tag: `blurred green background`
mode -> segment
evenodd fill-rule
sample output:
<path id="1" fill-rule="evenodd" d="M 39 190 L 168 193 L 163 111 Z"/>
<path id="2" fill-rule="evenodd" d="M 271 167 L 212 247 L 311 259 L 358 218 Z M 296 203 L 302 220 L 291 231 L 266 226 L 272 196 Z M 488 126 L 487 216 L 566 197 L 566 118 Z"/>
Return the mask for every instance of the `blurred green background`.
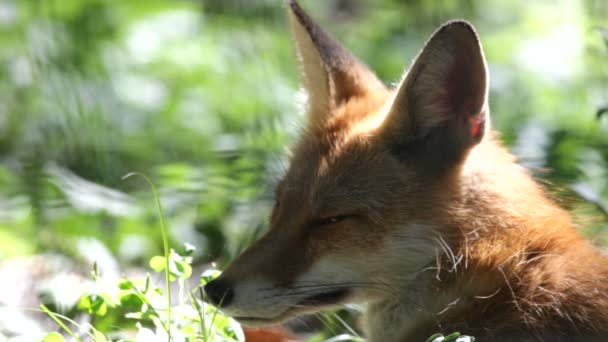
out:
<path id="1" fill-rule="evenodd" d="M 170 229 L 171 246 L 179 250 L 185 241 L 196 246 L 195 262 L 202 265 L 216 260 L 220 267 L 263 231 L 272 202 L 272 186 L 285 168 L 287 147 L 296 137 L 303 120 L 299 76 L 282 0 L 0 0 L 0 266 L 20 257 L 55 254 L 84 269 L 96 259 L 107 270 L 121 271 L 144 264 L 162 250 L 158 217 L 149 188 L 140 178 L 121 179 L 134 170 L 148 175 L 158 187 Z M 608 244 L 608 113 L 602 119 L 596 114 L 608 105 L 608 2 L 604 0 L 328 0 L 300 0 L 302 4 L 320 23 L 378 73 L 387 84 L 396 82 L 431 32 L 441 23 L 452 18 L 467 18 L 478 28 L 490 67 L 492 124 L 524 164 L 546 183 L 563 205 L 572 210 L 585 233 L 600 244 Z M 0 268 L 0 283 L 16 282 L 14 277 Z"/>

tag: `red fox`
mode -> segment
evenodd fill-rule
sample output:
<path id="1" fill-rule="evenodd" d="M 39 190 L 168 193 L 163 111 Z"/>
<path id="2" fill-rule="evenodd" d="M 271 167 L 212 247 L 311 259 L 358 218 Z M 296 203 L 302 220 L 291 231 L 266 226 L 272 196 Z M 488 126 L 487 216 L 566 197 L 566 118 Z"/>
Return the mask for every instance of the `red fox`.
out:
<path id="1" fill-rule="evenodd" d="M 473 26 L 465 21 L 450 21 L 439 28 L 430 38 L 394 90 L 386 87 L 373 72 L 319 27 L 293 0 L 287 6 L 308 97 L 308 122 L 298 144 L 294 147 L 288 170 L 278 186 L 269 231 L 228 266 L 223 274 L 204 288 L 209 299 L 246 326 L 271 325 L 299 315 L 352 303 L 366 303 L 364 330 L 370 342 L 423 341 L 434 333 L 460 332 L 485 341 L 608 341 L 608 260 L 576 231 L 567 212 L 559 208 L 499 141 L 490 128 L 488 100 L 488 70 L 481 43 Z"/>

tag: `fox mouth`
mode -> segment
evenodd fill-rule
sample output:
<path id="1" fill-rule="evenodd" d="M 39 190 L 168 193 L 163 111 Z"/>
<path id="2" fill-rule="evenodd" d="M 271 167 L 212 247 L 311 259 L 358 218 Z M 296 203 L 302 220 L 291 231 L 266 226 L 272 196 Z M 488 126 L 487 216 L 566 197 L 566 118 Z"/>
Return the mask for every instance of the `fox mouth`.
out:
<path id="1" fill-rule="evenodd" d="M 240 322 L 241 323 L 245 323 L 245 325 L 254 326 L 261 325 L 265 325 L 274 323 L 280 320 L 280 318 L 279 317 L 273 318 L 267 318 L 248 316 L 233 316 L 232 318 Z"/>
<path id="2" fill-rule="evenodd" d="M 350 290 L 346 288 L 339 289 L 315 294 L 304 298 L 296 302 L 292 309 L 289 309 L 276 316 L 272 317 L 239 316 L 233 316 L 234 319 L 247 326 L 252 326 L 250 327 L 270 325 L 278 323 L 300 313 L 311 311 L 322 306 L 337 304 L 346 298 L 350 294 Z"/>
<path id="3" fill-rule="evenodd" d="M 347 297 L 350 291 L 346 288 L 344 288 L 326 292 L 318 293 L 300 300 L 296 305 L 311 307 L 324 305 L 335 304 L 339 302 Z"/>

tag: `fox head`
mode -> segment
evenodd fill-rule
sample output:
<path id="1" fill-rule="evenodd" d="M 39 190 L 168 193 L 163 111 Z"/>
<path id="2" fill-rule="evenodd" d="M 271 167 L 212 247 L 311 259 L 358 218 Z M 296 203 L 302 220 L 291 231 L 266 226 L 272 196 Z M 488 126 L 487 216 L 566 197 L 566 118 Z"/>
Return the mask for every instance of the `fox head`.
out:
<path id="1" fill-rule="evenodd" d="M 440 27 L 431 37 L 396 87 L 389 89 L 368 68 L 325 32 L 293 0 L 288 2 L 288 11 L 308 98 L 308 120 L 305 131 L 293 151 L 289 169 L 276 189 L 276 205 L 273 209 L 268 232 L 232 262 L 220 277 L 204 287 L 209 299 L 245 325 L 264 325 L 279 322 L 296 315 L 350 302 L 371 302 L 399 294 L 394 285 L 405 286 L 414 281 L 419 272 L 435 262 L 436 234 L 451 219 L 445 215 L 451 199 L 458 196 L 459 176 L 470 153 L 484 138 L 489 128 L 487 99 L 488 81 L 486 62 L 478 37 L 473 27 L 465 21 L 451 21 Z"/>

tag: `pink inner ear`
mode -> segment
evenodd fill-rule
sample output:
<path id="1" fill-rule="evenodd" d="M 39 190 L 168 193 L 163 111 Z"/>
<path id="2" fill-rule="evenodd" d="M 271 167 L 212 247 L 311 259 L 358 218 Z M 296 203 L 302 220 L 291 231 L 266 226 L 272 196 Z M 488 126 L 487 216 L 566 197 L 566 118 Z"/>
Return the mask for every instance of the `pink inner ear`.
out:
<path id="1" fill-rule="evenodd" d="M 470 125 L 470 133 L 473 138 L 479 138 L 479 137 L 482 132 L 483 125 L 485 124 L 485 117 L 482 112 L 480 114 L 473 116 L 468 119 L 468 121 Z"/>
<path id="2" fill-rule="evenodd" d="M 456 115 L 461 116 L 475 115 L 479 113 L 480 108 L 476 108 L 479 104 L 479 91 L 483 92 L 476 77 L 472 61 L 468 60 L 463 54 L 455 57 L 448 70 L 447 77 L 443 80 L 447 95 L 445 99 L 447 108 L 453 112 L 447 113 L 450 116 Z"/>
<path id="3" fill-rule="evenodd" d="M 482 134 L 485 121 L 485 117 L 482 112 L 485 91 L 483 81 L 479 78 L 473 61 L 468 59 L 466 54 L 457 53 L 453 60 L 443 81 L 443 87 L 445 90 L 441 99 L 443 106 L 448 112 L 443 114 L 449 118 L 464 120 L 468 122 L 470 137 L 477 139 Z"/>

